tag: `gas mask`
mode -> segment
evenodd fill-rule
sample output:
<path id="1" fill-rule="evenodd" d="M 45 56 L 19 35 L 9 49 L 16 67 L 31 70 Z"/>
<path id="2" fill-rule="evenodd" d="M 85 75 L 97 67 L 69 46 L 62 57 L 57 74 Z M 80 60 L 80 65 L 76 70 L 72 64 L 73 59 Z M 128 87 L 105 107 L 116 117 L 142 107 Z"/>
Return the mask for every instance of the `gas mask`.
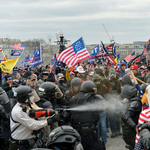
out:
<path id="1" fill-rule="evenodd" d="M 72 88 L 73 92 L 78 93 L 80 90 L 80 86 L 79 85 L 77 86 L 73 86 L 73 90 Z"/>
<path id="2" fill-rule="evenodd" d="M 111 81 L 112 80 L 116 79 L 116 75 L 115 74 L 111 74 L 110 77 Z"/>
<path id="3" fill-rule="evenodd" d="M 100 82 L 95 82 L 94 81 L 95 85 L 100 85 L 102 83 Z"/>

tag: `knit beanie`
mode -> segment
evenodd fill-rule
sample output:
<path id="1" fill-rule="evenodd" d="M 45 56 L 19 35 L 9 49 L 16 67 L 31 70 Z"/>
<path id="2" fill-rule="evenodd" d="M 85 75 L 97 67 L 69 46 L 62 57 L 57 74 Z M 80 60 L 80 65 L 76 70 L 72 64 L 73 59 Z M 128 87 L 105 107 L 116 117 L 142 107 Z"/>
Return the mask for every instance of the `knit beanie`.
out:
<path id="1" fill-rule="evenodd" d="M 47 78 L 46 81 L 51 82 L 55 82 L 55 77 L 53 73 L 50 73 Z"/>

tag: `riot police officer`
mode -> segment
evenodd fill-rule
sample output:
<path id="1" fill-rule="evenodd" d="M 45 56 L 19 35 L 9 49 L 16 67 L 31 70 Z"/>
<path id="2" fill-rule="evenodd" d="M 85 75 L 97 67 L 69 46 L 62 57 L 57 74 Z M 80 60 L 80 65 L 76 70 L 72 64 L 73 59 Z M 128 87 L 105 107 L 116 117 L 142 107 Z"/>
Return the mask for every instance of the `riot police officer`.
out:
<path id="1" fill-rule="evenodd" d="M 11 114 L 10 122 L 11 136 L 11 149 L 14 150 L 18 149 L 21 150 L 28 150 L 32 149 L 35 145 L 37 139 L 34 134 L 33 132 L 34 130 L 38 130 L 46 126 L 51 124 L 56 121 L 57 121 L 58 117 L 58 115 L 54 115 L 54 117 L 46 119 L 44 119 L 40 121 L 33 118 L 29 117 L 28 112 L 31 108 L 32 110 L 32 105 L 34 102 L 34 98 L 33 93 L 30 87 L 26 86 L 21 86 L 17 88 L 16 89 L 14 93 L 17 98 L 17 103 L 13 108 Z"/>
<path id="2" fill-rule="evenodd" d="M 45 82 L 41 84 L 38 90 L 38 94 L 40 97 L 41 101 L 50 101 L 52 105 L 53 110 L 54 109 L 59 108 L 63 105 L 67 105 L 68 104 L 63 98 L 63 94 L 59 88 L 58 85 L 55 84 L 51 82 Z"/>
<path id="3" fill-rule="evenodd" d="M 11 108 L 10 110 L 10 102 L 8 97 L 5 91 L 0 87 L 0 144 L 1 142 L 0 147 L 0 149 L 8 146 L 8 140 L 10 136 L 9 120 L 10 112 Z"/>
<path id="4" fill-rule="evenodd" d="M 70 83 L 71 87 L 70 89 L 65 92 L 65 98 L 68 102 L 70 99 L 71 98 L 80 92 L 80 87 L 82 83 L 82 80 L 80 78 L 76 77 L 72 79 Z"/>
<path id="5" fill-rule="evenodd" d="M 105 149 L 104 145 L 102 143 L 98 138 L 98 133 L 97 135 L 98 128 L 97 126 L 99 118 L 100 111 L 94 110 L 96 111 L 91 111 L 83 110 L 81 111 L 71 111 L 71 117 L 70 122 L 74 128 L 78 131 L 81 136 L 81 139 L 84 150 L 97 150 L 101 149 L 101 150 Z M 96 94 L 96 88 L 95 84 L 91 81 L 85 81 L 85 82 L 81 84 L 80 91 L 81 92 L 70 99 L 70 107 L 72 107 L 84 105 L 104 100 L 101 96 Z"/>
<path id="6" fill-rule="evenodd" d="M 122 99 L 126 99 L 124 111 L 121 118 L 122 118 L 123 122 L 124 122 L 122 126 L 123 136 L 123 138 L 126 144 L 127 144 L 126 147 L 127 148 L 131 150 L 133 150 L 133 149 L 135 145 L 136 127 L 136 126 L 138 123 L 138 121 L 141 110 L 142 105 L 141 102 L 140 98 L 137 95 L 137 90 L 133 85 L 131 81 L 130 76 L 129 74 L 125 75 L 124 75 L 122 79 L 123 87 L 121 94 Z"/>

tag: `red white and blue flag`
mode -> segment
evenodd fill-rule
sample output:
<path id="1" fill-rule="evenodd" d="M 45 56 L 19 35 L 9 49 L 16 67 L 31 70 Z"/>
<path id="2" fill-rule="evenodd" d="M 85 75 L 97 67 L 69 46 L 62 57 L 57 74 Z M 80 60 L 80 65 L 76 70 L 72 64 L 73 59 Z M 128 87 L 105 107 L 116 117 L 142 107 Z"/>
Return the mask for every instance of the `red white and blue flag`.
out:
<path id="1" fill-rule="evenodd" d="M 15 44 L 11 47 L 14 49 L 20 50 L 24 50 L 26 46 L 27 45 L 24 45 L 20 43 L 16 44 Z"/>
<path id="2" fill-rule="evenodd" d="M 109 53 L 105 47 L 103 43 L 104 42 L 101 42 L 103 51 L 103 56 L 105 61 L 107 65 L 111 64 L 115 65 L 116 63 L 112 57 L 111 58 L 111 54 L 110 56 Z"/>
<path id="3" fill-rule="evenodd" d="M 127 56 L 125 57 L 125 61 L 128 62 L 129 62 L 135 58 L 135 51 L 133 52 Z"/>
<path id="4" fill-rule="evenodd" d="M 83 60 L 87 59 L 90 56 L 86 48 L 82 37 L 80 39 L 73 43 L 70 47 L 66 49 L 58 55 L 56 59 L 63 62 L 64 63 L 68 65 L 75 66 L 80 62 Z"/>
<path id="5" fill-rule="evenodd" d="M 20 56 L 22 54 L 23 50 L 11 50 L 11 56 Z"/>
<path id="6" fill-rule="evenodd" d="M 108 45 L 106 48 L 110 56 L 111 54 L 115 60 L 116 57 L 116 54 L 115 43 Z"/>

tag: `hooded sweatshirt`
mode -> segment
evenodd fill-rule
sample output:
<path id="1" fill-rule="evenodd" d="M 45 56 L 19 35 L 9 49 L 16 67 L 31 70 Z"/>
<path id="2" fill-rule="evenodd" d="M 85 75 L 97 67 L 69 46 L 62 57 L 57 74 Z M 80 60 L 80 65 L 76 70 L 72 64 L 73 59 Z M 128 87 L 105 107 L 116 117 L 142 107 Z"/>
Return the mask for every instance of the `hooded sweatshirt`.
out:
<path id="1" fill-rule="evenodd" d="M 127 68 L 127 65 L 126 62 L 122 62 L 120 65 L 120 67 L 121 73 L 119 73 L 119 77 L 123 77 L 125 74 L 125 70 L 123 70 L 122 71 L 121 65 L 124 64 L 126 65 L 126 68 L 125 69 Z"/>
<path id="2" fill-rule="evenodd" d="M 130 100 L 132 98 L 136 96 L 137 96 L 137 89 L 134 87 L 133 86 L 131 81 L 130 76 L 131 75 L 127 74 L 125 75 L 124 75 L 122 79 L 123 87 L 122 92 L 121 90 L 121 95 L 122 99 L 126 98 Z"/>

